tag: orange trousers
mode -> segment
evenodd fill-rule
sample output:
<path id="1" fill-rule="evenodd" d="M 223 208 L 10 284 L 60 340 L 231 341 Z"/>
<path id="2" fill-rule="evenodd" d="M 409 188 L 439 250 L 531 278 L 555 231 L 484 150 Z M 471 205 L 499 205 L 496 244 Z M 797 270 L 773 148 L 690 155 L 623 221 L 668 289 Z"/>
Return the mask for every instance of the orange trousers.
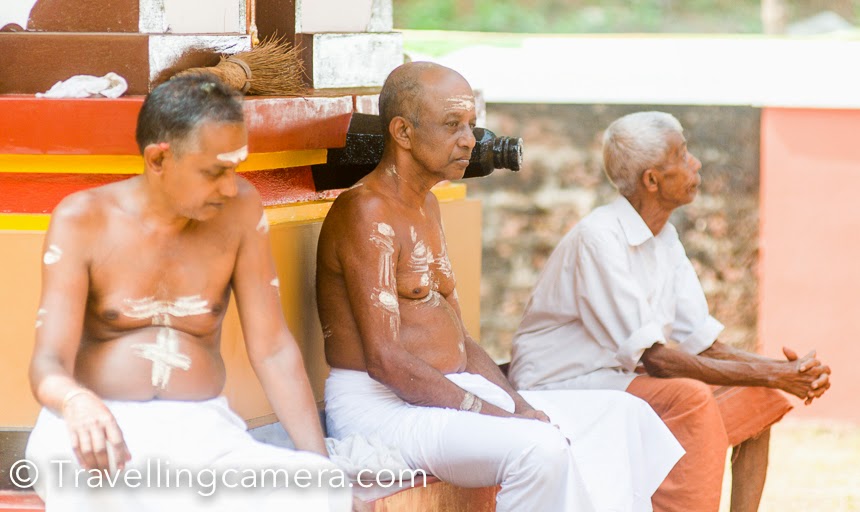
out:
<path id="1" fill-rule="evenodd" d="M 752 387 L 714 387 L 696 380 L 684 378 L 661 379 L 648 376 L 637 376 L 627 388 L 628 392 L 648 402 L 675 436 L 686 452 L 651 498 L 655 512 L 718 512 L 727 449 L 759 434 L 781 419 L 793 407 L 780 392 L 768 388 Z"/>

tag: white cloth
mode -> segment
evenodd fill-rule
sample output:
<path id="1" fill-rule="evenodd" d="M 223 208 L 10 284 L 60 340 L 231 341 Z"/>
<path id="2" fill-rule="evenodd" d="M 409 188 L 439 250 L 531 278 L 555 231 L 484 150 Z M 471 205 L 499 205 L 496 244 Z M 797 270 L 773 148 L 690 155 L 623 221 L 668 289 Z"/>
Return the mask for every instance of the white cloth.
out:
<path id="1" fill-rule="evenodd" d="M 96 97 L 119 98 L 128 88 L 127 81 L 121 76 L 112 71 L 101 77 L 89 75 L 76 75 L 64 81 L 56 82 L 46 93 L 37 93 L 36 96 L 40 98 L 81 98 Z"/>
<path id="2" fill-rule="evenodd" d="M 325 385 L 328 435 L 342 439 L 354 435 L 376 435 L 398 450 L 411 468 L 424 470 L 445 481 L 464 487 L 480 487 L 501 484 L 496 511 L 575 511 L 579 512 L 630 511 L 651 511 L 650 497 L 684 452 L 660 419 L 646 403 L 628 394 L 612 391 L 568 391 L 524 392 L 524 398 L 547 413 L 558 427 L 535 420 L 496 417 L 451 409 L 413 406 L 404 402 L 385 386 L 369 377 L 367 373 L 333 368 Z M 512 412 L 514 408 L 513 400 L 505 391 L 478 375 L 459 373 L 446 376 L 454 383 L 484 400 Z"/>
<path id="3" fill-rule="evenodd" d="M 83 472 L 75 484 L 75 470 L 82 471 L 72 451 L 65 421 L 43 408 L 29 439 L 25 456 L 39 468 L 39 478 L 34 488 L 46 504 L 46 512 L 135 511 L 176 511 L 180 512 L 211 511 L 233 512 L 237 510 L 273 511 L 294 510 L 328 512 L 346 512 L 352 509 L 350 487 L 317 486 L 321 474 L 323 484 L 332 484 L 329 476 L 341 471 L 328 460 L 313 453 L 289 450 L 259 443 L 246 432 L 244 423 L 229 407 L 225 397 L 198 402 L 161 400 L 138 402 L 105 400 L 121 429 L 132 458 L 126 469 L 113 473 L 119 483 L 111 489 L 105 478 L 101 487 L 89 483 L 89 473 Z M 305 481 L 289 480 L 302 468 L 311 474 L 310 487 Z M 261 475 L 264 469 L 282 470 L 276 482 L 273 472 L 265 482 Z M 250 479 L 243 486 L 240 480 L 255 471 L 258 484 L 254 488 Z M 142 475 L 142 480 L 126 480 L 135 471 Z M 59 480 L 61 467 L 63 480 Z"/>
<path id="4" fill-rule="evenodd" d="M 397 475 L 403 470 L 410 469 L 399 450 L 385 443 L 377 434 L 364 435 L 352 434 L 343 439 L 325 438 L 326 445 L 331 461 L 346 471 L 351 480 L 364 480 L 373 478 L 379 475 L 380 479 L 391 474 Z"/>
<path id="5" fill-rule="evenodd" d="M 509 377 L 518 389 L 626 389 L 635 376 L 634 370 L 645 350 L 655 344 L 674 340 L 686 352 L 696 354 L 710 347 L 724 327 L 709 314 L 703 290 L 673 226 L 669 223 L 655 236 L 626 198 L 620 197 L 610 204 L 596 209 L 565 235 L 549 259 L 534 289 L 514 339 Z"/>

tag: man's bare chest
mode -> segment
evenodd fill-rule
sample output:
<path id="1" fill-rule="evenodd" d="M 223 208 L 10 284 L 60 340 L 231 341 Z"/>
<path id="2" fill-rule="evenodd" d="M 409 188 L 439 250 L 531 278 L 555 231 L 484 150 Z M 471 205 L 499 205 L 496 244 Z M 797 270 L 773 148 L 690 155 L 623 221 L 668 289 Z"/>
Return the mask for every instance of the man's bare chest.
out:
<path id="1" fill-rule="evenodd" d="M 93 250 L 89 271 L 88 312 L 98 320 L 120 331 L 151 325 L 169 325 L 191 332 L 208 332 L 219 323 L 227 304 L 230 282 L 236 258 L 237 246 L 228 239 L 194 236 L 171 239 L 144 236 L 134 237 L 122 236 Z"/>
<path id="2" fill-rule="evenodd" d="M 396 268 L 399 294 L 406 297 L 425 297 L 429 291 L 440 292 L 446 295 L 453 290 L 455 283 L 444 237 L 441 226 L 435 222 L 409 223 L 398 226 L 398 244 L 400 248 Z"/>

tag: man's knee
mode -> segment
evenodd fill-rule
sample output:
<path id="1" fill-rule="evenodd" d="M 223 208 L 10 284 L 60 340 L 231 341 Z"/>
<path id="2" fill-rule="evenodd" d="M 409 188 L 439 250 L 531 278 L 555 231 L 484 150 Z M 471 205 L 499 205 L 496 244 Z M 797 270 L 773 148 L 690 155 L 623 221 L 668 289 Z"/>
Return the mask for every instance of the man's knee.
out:
<path id="1" fill-rule="evenodd" d="M 694 379 L 684 378 L 656 379 L 648 377 L 644 381 L 631 384 L 628 391 L 648 402 L 678 438 L 679 435 L 721 431 L 725 437 L 725 431 L 719 407 L 710 385 Z"/>
<path id="2" fill-rule="evenodd" d="M 527 433 L 521 438 L 520 457 L 521 464 L 535 474 L 544 474 L 551 477 L 556 477 L 564 471 L 569 463 L 569 445 L 566 439 L 556 427 L 545 423 L 534 421 L 535 425 L 530 425 Z"/>
<path id="3" fill-rule="evenodd" d="M 724 452 L 729 447 L 728 439 L 720 410 L 712 389 L 710 385 L 694 379 L 682 378 L 672 380 L 673 390 L 675 397 L 671 413 L 674 422 L 665 416 L 664 420 L 689 453 L 690 443 L 703 442 L 707 437 L 707 444 L 713 447 L 716 452 Z"/>
<path id="4" fill-rule="evenodd" d="M 669 379 L 661 379 L 659 383 L 661 389 L 651 396 L 640 396 L 654 407 L 655 411 L 662 417 L 701 413 L 718 414 L 719 409 L 710 386 L 698 380 L 687 378 L 673 378 Z"/>
<path id="5" fill-rule="evenodd" d="M 712 388 L 707 384 L 698 380 L 686 378 L 674 379 L 674 385 L 677 386 L 680 399 L 692 405 L 701 406 L 716 406 L 716 401 L 713 394 Z"/>

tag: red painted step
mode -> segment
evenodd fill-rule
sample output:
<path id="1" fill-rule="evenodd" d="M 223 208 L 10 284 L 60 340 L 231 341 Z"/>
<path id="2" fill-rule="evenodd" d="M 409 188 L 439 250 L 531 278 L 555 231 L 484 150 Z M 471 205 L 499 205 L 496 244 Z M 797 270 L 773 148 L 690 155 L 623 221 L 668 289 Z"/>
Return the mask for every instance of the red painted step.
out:
<path id="1" fill-rule="evenodd" d="M 41 499 L 37 496 L 35 492 L 29 491 L 0 491 L 0 512 L 45 511 L 45 506 Z"/>
<path id="2" fill-rule="evenodd" d="M 139 155 L 135 140 L 136 121 L 144 96 L 136 96 L 113 99 L 52 99 L 21 95 L 0 95 L 0 154 L 39 155 Z M 345 144 L 347 128 L 352 115 L 354 98 L 350 95 L 334 97 L 250 97 L 242 100 L 249 134 L 249 151 L 257 153 L 341 147 Z"/>

